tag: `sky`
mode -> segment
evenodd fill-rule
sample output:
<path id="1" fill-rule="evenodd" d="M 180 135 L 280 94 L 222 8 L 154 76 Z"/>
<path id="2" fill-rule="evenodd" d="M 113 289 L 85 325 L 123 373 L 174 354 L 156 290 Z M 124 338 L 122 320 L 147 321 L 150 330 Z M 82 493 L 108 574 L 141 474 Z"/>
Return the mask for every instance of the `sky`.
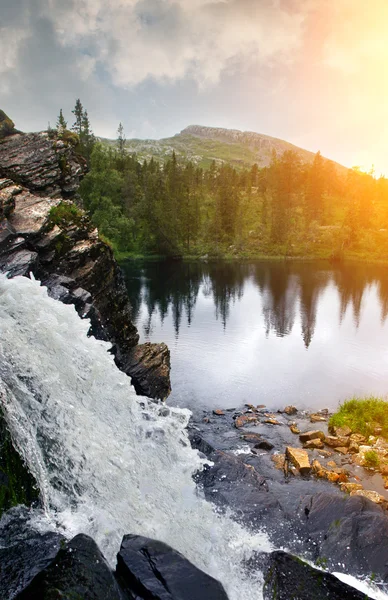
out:
<path id="1" fill-rule="evenodd" d="M 388 0 L 0 0 L 0 106 L 22 131 L 42 130 L 55 125 L 60 107 L 71 126 L 75 99 L 80 98 L 89 115 L 94 132 L 101 136 L 115 138 L 119 121 L 123 123 L 126 137 L 155 138 L 169 137 L 191 124 L 230 128 L 257 132 L 281 138 L 307 149 L 318 152 L 347 166 L 359 166 L 367 170 L 374 166 L 377 174 L 388 174 L 388 154 L 385 149 L 388 136 Z"/>

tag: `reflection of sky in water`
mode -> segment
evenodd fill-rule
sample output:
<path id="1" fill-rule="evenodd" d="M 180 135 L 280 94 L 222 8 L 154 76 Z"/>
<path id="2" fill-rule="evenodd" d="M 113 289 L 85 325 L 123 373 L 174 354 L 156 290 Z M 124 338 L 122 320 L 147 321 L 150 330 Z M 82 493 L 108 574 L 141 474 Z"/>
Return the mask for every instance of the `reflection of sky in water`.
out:
<path id="1" fill-rule="evenodd" d="M 382 322 L 382 298 L 379 281 L 347 281 L 333 277 L 331 272 L 324 272 L 321 281 L 319 270 L 314 275 L 310 264 L 309 269 L 312 279 L 303 280 L 304 275 L 281 271 L 276 274 L 276 286 L 258 285 L 257 278 L 248 275 L 240 286 L 243 293 L 234 293 L 226 309 L 227 319 L 217 310 L 209 281 L 201 279 L 195 305 L 191 312 L 191 325 L 187 321 L 187 312 L 183 306 L 178 335 L 175 329 L 171 302 L 162 323 L 157 303 L 150 316 L 148 307 L 143 301 L 138 308 L 137 324 L 142 341 L 163 341 L 168 344 L 171 354 L 173 392 L 169 401 L 184 406 L 235 407 L 244 403 L 265 404 L 274 409 L 293 403 L 300 407 L 335 408 L 338 402 L 352 395 L 375 394 L 386 394 L 388 390 L 388 322 Z M 143 280 L 142 295 L 145 299 L 150 281 Z M 272 277 L 271 266 L 265 265 L 266 277 Z"/>

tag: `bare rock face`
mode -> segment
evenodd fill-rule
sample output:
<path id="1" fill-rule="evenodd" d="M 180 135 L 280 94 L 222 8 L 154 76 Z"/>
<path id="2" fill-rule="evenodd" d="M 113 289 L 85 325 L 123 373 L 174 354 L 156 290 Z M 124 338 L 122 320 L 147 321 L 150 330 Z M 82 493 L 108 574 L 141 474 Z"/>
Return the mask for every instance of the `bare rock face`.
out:
<path id="1" fill-rule="evenodd" d="M 49 196 L 64 195 L 68 197 L 78 190 L 80 180 L 86 171 L 86 160 L 74 153 L 74 145 L 76 141 L 74 137 L 70 137 L 68 141 L 61 139 L 55 134 L 51 135 L 47 132 L 25 134 L 19 133 L 5 137 L 0 144 L 0 176 L 8 178 L 17 183 L 25 186 L 31 191 Z"/>
<path id="2" fill-rule="evenodd" d="M 157 399 L 164 399 L 170 394 L 170 355 L 166 344 L 145 344 L 138 347 L 138 332 L 132 321 L 131 309 L 123 276 L 109 246 L 101 241 L 85 213 L 66 198 L 78 190 L 79 181 L 85 171 L 84 160 L 74 152 L 74 140 L 70 131 L 68 142 L 44 132 L 33 134 L 14 134 L 0 141 L 0 272 L 13 276 L 27 276 L 31 273 L 47 287 L 51 296 L 65 303 L 74 305 L 80 316 L 91 319 L 91 333 L 98 339 L 109 341 L 113 344 L 112 350 L 118 367 L 131 377 L 137 393 Z"/>

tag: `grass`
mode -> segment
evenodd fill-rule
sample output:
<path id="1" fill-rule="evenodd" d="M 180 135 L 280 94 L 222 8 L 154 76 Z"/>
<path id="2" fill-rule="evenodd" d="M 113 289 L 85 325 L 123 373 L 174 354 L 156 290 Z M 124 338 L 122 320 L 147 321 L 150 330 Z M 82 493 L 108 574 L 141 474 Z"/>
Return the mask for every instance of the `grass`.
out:
<path id="1" fill-rule="evenodd" d="M 360 433 L 366 436 L 372 435 L 376 426 L 382 427 L 382 436 L 388 439 L 388 402 L 381 398 L 372 396 L 367 398 L 353 398 L 344 402 L 340 407 L 337 413 L 332 416 L 329 422 L 329 427 L 339 427 L 348 426 L 354 432 Z"/>
<path id="2" fill-rule="evenodd" d="M 62 202 L 55 207 L 51 208 L 49 215 L 49 221 L 51 226 L 57 225 L 62 228 L 66 229 L 74 225 L 80 227 L 85 224 L 86 220 L 86 216 L 84 212 L 77 208 L 76 205 L 70 202 Z"/>
<path id="3" fill-rule="evenodd" d="M 380 463 L 379 457 L 378 456 L 376 452 L 372 450 L 368 450 L 367 452 L 366 450 L 364 457 L 366 466 L 372 468 L 378 468 Z"/>

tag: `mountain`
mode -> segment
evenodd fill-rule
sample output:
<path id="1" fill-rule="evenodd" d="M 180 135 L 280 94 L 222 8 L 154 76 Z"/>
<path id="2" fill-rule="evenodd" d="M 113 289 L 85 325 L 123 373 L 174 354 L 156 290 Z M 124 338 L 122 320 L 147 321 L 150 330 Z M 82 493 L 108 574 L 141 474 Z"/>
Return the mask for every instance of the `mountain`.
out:
<path id="1" fill-rule="evenodd" d="M 219 163 L 225 162 L 241 168 L 249 167 L 256 162 L 260 168 L 270 164 L 272 152 L 276 151 L 279 156 L 287 150 L 291 150 L 297 153 L 303 162 L 312 162 L 314 153 L 301 148 L 283 140 L 254 132 L 243 132 L 238 130 L 191 125 L 172 137 L 158 140 L 147 140 L 131 139 L 126 141 L 126 147 L 128 152 L 137 154 L 140 160 L 149 160 L 153 158 L 163 160 L 171 156 L 174 150 L 178 158 L 186 158 L 203 167 L 209 167 L 213 160 Z M 101 139 L 104 143 L 114 144 L 113 140 Z M 338 165 L 341 169 L 345 167 Z"/>

